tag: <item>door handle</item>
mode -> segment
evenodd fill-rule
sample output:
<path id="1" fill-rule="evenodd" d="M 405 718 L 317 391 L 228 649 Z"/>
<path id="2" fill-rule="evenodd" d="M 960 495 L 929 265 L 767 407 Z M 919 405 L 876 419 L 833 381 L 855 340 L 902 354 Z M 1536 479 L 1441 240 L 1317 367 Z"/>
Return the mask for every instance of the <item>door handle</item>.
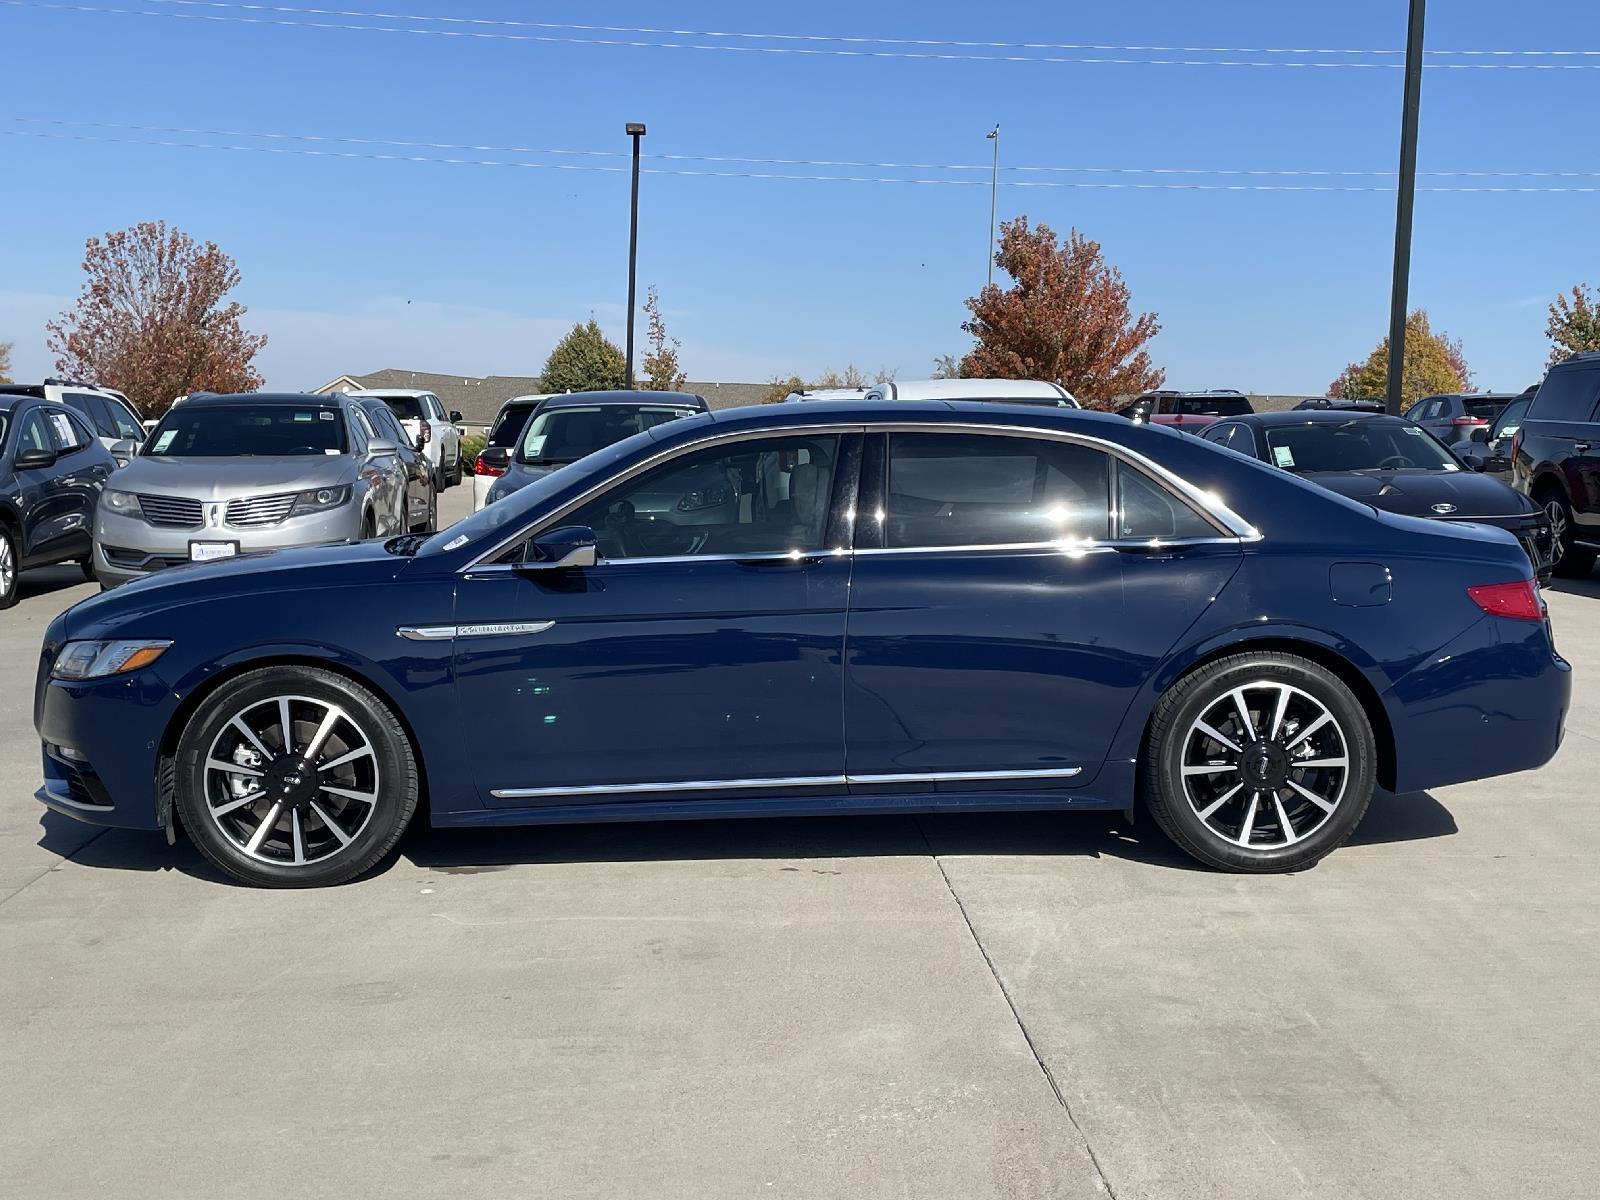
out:
<path id="1" fill-rule="evenodd" d="M 1573 447 L 1575 452 L 1582 454 L 1590 452 L 1591 442 L 1576 442 Z"/>

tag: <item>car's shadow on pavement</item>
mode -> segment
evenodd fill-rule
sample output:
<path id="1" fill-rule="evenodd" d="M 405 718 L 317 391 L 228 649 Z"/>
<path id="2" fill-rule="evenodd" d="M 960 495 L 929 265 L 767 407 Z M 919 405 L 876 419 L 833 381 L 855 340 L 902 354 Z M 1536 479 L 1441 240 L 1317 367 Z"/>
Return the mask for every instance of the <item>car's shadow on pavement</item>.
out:
<path id="1" fill-rule="evenodd" d="M 1547 590 L 1557 593 L 1594 598 L 1600 597 L 1600 576 L 1591 575 L 1581 579 L 1555 578 L 1547 586 Z"/>
<path id="2" fill-rule="evenodd" d="M 386 874 L 401 859 L 416 868 L 450 874 L 471 874 L 525 865 L 748 859 L 818 860 L 907 856 L 996 856 L 1109 857 L 1175 870 L 1207 870 L 1169 842 L 1143 813 L 1130 824 L 1123 814 L 1030 812 L 659 821 L 460 830 L 413 826 L 393 853 L 369 876 Z M 176 871 L 206 880 L 227 882 L 183 837 L 170 848 L 161 835 L 111 829 L 99 834 L 54 813 L 43 816 L 41 847 L 70 858 L 75 865 L 122 871 Z M 1453 835 L 1458 829 L 1450 812 L 1427 792 L 1396 796 L 1380 792 L 1347 845 L 1358 846 L 1414 841 Z"/>
<path id="3" fill-rule="evenodd" d="M 75 564 L 68 564 L 23 570 L 18 580 L 19 601 L 63 591 L 88 584 L 81 568 Z"/>

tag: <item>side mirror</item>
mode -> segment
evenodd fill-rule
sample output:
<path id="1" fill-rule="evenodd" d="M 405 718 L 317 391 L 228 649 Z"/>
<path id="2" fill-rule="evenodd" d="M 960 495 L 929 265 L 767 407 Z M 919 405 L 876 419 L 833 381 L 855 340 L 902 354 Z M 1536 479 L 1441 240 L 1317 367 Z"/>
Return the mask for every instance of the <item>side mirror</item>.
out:
<path id="1" fill-rule="evenodd" d="M 480 453 L 478 457 L 484 467 L 490 470 L 502 473 L 509 468 L 511 451 L 506 447 L 485 447 Z"/>
<path id="2" fill-rule="evenodd" d="M 462 413 L 457 410 L 450 410 L 448 415 L 451 423 L 455 424 L 459 424 L 464 420 Z"/>
<path id="3" fill-rule="evenodd" d="M 425 454 L 426 450 L 427 440 L 424 436 L 419 433 L 413 445 L 413 450 L 419 454 Z"/>
<path id="4" fill-rule="evenodd" d="M 1486 444 L 1489 442 L 1489 431 L 1488 427 L 1474 427 L 1471 431 L 1469 436 L 1471 441 Z"/>
<path id="5" fill-rule="evenodd" d="M 565 526 L 541 534 L 527 545 L 522 565 L 525 570 L 561 570 L 594 567 L 598 560 L 596 537 L 592 529 L 584 526 Z"/>
<path id="6" fill-rule="evenodd" d="M 392 456 L 398 453 L 398 446 L 392 440 L 384 439 L 373 439 L 368 444 L 368 451 L 370 456 Z"/>
<path id="7" fill-rule="evenodd" d="M 140 443 L 132 439 L 123 439 L 115 442 L 111 445 L 110 452 L 120 465 L 124 465 L 137 454 Z"/>
<path id="8" fill-rule="evenodd" d="M 21 470 L 43 469 L 53 466 L 58 460 L 58 452 L 53 449 L 41 449 L 30 448 L 19 450 L 14 459 L 14 469 Z"/>

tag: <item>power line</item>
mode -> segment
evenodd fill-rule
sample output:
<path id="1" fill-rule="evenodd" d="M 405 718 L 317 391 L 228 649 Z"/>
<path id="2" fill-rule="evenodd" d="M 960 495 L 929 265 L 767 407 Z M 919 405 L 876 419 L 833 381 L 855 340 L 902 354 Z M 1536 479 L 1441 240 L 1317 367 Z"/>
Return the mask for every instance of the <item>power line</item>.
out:
<path id="1" fill-rule="evenodd" d="M 0 135 L 76 142 L 394 162 L 573 172 L 625 173 L 628 167 L 583 164 L 532 162 L 331 150 L 296 147 L 186 142 L 167 139 L 130 139 L 82 133 L 55 133 L 37 130 L 0 129 Z M 1322 192 L 1393 193 L 1392 185 L 1318 184 L 1151 183 L 1112 181 L 1006 181 L 1001 186 L 1022 189 L 1142 190 L 1236 192 Z M 771 172 L 717 171 L 649 167 L 643 172 L 650 175 L 726 179 L 881 184 L 945 187 L 987 187 L 989 183 L 976 179 L 941 179 Z M 1448 185 L 1417 189 L 1434 193 L 1600 193 L 1600 186 L 1464 186 Z"/>
<path id="2" fill-rule="evenodd" d="M 22 124 L 192 136 L 241 138 L 475 153 L 498 153 L 614 159 L 630 157 L 628 152 L 590 149 L 542 148 L 514 145 L 436 142 L 288 132 L 89 121 L 67 118 L 12 115 L 0 118 Z M 1018 165 L 999 168 L 1003 172 L 1032 173 L 1256 177 L 1394 178 L 1394 170 L 1346 170 L 1291 168 L 1123 167 L 1093 166 Z M 648 161 L 820 167 L 851 169 L 914 170 L 989 172 L 992 165 L 912 162 L 657 153 L 642 156 Z M 1492 170 L 1437 170 L 1418 173 L 1432 178 L 1600 178 L 1600 171 Z"/>
<path id="3" fill-rule="evenodd" d="M 101 15 L 131 16 L 332 31 L 368 32 L 490 41 L 778 55 L 1006 63 L 1181 66 L 1200 67 L 1393 70 L 1403 65 L 1395 62 L 1205 59 L 1092 57 L 1027 54 L 984 54 L 922 50 L 887 50 L 802 46 L 762 46 L 709 42 L 701 43 L 483 31 L 476 29 L 443 29 L 256 16 L 95 6 L 50 0 L 0 0 L 6 6 Z M 1433 63 L 1426 64 L 1432 70 L 1566 71 L 1600 69 L 1600 63 L 1501 62 Z M 374 20 L 412 20 L 361 13 L 362 17 Z M 171 0 L 149 0 L 160 4 Z M 288 10 L 311 13 L 315 10 Z"/>
<path id="4" fill-rule="evenodd" d="M 822 43 L 989 49 L 1184 53 L 1290 54 L 1330 56 L 1403 55 L 1404 50 L 1387 48 L 1283 48 L 990 41 L 699 30 L 659 27 L 578 24 L 503 18 L 468 17 L 301 7 L 243 2 L 239 0 L 149 0 L 154 3 L 179 7 L 258 11 L 289 14 L 415 21 L 429 23 L 629 34 Z M 1438 56 L 1600 56 L 1600 50 L 1467 50 L 1439 49 L 1426 52 Z"/>

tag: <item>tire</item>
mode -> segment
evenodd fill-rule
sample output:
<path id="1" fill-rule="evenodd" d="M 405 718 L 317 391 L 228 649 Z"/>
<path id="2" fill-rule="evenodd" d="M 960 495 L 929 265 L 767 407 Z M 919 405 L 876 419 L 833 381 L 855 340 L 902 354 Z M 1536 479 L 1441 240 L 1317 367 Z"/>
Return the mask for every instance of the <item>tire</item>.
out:
<path id="1" fill-rule="evenodd" d="M 364 541 L 373 539 L 377 536 L 376 521 L 374 514 L 368 512 L 363 518 L 360 536 L 360 540 Z"/>
<path id="2" fill-rule="evenodd" d="M 1278 873 L 1308 868 L 1343 843 L 1361 821 L 1375 788 L 1376 744 L 1366 711 L 1347 685 L 1323 666 L 1292 654 L 1259 652 L 1231 655 L 1208 664 L 1177 681 L 1156 704 L 1141 760 L 1141 797 L 1158 825 L 1179 847 L 1209 867 L 1240 873 Z M 1236 697 L 1241 697 L 1250 723 L 1246 728 Z"/>
<path id="3" fill-rule="evenodd" d="M 8 609 L 18 604 L 19 594 L 20 556 L 15 536 L 8 527 L 0 526 L 0 610 Z"/>
<path id="4" fill-rule="evenodd" d="M 176 801 L 184 829 L 205 858 L 232 878 L 251 886 L 285 889 L 339 885 L 366 873 L 394 848 L 417 809 L 419 786 L 417 760 L 408 736 L 387 704 L 367 687 L 332 672 L 305 666 L 277 666 L 255 669 L 225 683 L 200 704 L 179 739 L 175 775 Z M 282 703 L 289 706 L 290 754 L 284 754 Z M 319 747 L 312 744 L 334 710 L 338 710 Z M 313 772 L 304 768 L 307 750 L 321 765 Z M 211 765 L 220 762 L 241 768 L 236 773 Z"/>
<path id="5" fill-rule="evenodd" d="M 97 578 L 94 565 L 93 553 L 84 558 L 76 560 L 86 582 L 95 582 Z"/>
<path id="6" fill-rule="evenodd" d="M 1573 522 L 1571 508 L 1565 497 L 1555 490 L 1549 490 L 1541 496 L 1540 503 L 1550 521 L 1553 560 L 1551 566 L 1551 574 L 1565 578 L 1586 578 L 1596 564 L 1597 551 L 1574 545 L 1570 539 Z"/>
<path id="7" fill-rule="evenodd" d="M 438 490 L 430 485 L 428 514 L 423 532 L 431 533 L 436 531 L 438 527 Z"/>

